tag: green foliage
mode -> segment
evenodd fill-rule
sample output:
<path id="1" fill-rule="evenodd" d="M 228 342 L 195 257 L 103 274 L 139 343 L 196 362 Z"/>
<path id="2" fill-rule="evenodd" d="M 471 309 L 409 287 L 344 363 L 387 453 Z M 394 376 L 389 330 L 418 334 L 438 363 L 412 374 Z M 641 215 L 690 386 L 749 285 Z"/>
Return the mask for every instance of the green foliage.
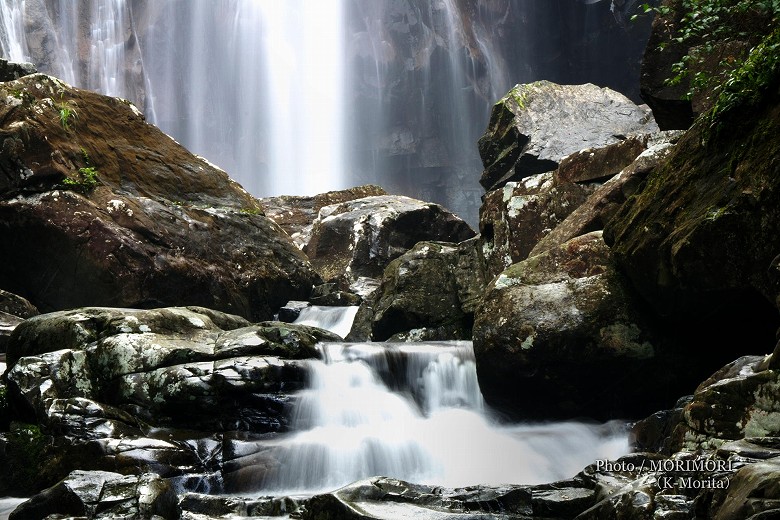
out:
<path id="1" fill-rule="evenodd" d="M 59 113 L 59 120 L 61 125 L 64 130 L 69 131 L 71 127 L 72 121 L 78 117 L 77 113 L 75 109 L 70 101 L 63 101 L 60 95 L 60 102 L 56 103 L 56 107 Z"/>
<path id="2" fill-rule="evenodd" d="M 262 213 L 261 209 L 257 208 L 240 208 L 240 213 L 248 215 L 261 215 Z"/>
<path id="3" fill-rule="evenodd" d="M 98 185 L 98 172 L 96 168 L 91 166 L 78 168 L 77 174 L 78 174 L 77 178 L 65 178 L 62 183 L 64 188 L 82 193 L 86 193 L 91 191 Z"/>
<path id="4" fill-rule="evenodd" d="M 742 109 L 755 106 L 759 103 L 768 88 L 775 84 L 780 76 L 780 28 L 776 28 L 772 33 L 765 37 L 761 43 L 752 49 L 744 63 L 730 72 L 727 78 L 718 89 L 719 93 L 716 103 L 710 112 L 705 115 L 709 134 L 717 133 L 720 123 L 727 114 L 732 113 L 738 108 Z"/>
<path id="5" fill-rule="evenodd" d="M 678 32 L 672 35 L 672 39 L 681 44 L 686 44 L 690 50 L 672 68 L 672 76 L 666 80 L 670 86 L 679 85 L 685 80 L 689 79 L 689 88 L 685 96 L 688 100 L 697 93 L 709 88 L 718 87 L 717 83 L 721 79 L 705 72 L 693 72 L 714 49 L 714 44 L 737 40 L 749 41 L 757 35 L 765 34 L 780 22 L 780 0 L 680 0 L 679 5 L 682 17 Z M 669 5 L 654 7 L 647 3 L 641 5 L 645 13 L 655 13 L 662 16 L 669 16 L 673 12 Z M 726 75 L 740 65 L 735 60 L 731 61 L 726 60 L 719 64 Z M 764 20 L 763 26 L 757 27 L 752 23 L 756 20 Z M 662 52 L 665 47 L 662 43 L 659 48 Z M 766 20 L 772 20 L 767 26 Z"/>
<path id="6" fill-rule="evenodd" d="M 13 485 L 15 489 L 20 490 L 34 489 L 36 483 L 39 478 L 39 473 L 46 463 L 46 451 L 48 440 L 37 425 L 21 423 L 13 423 L 10 431 L 7 435 L 8 444 L 6 450 L 7 456 L 14 479 Z"/>

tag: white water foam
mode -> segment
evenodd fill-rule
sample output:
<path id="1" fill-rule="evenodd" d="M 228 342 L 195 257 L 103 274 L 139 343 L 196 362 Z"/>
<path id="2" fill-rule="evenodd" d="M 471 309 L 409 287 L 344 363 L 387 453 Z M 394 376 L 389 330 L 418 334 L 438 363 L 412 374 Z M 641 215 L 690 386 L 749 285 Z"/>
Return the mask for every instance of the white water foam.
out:
<path id="1" fill-rule="evenodd" d="M 310 306 L 301 310 L 300 314 L 294 323 L 301 325 L 305 325 L 317 327 L 333 332 L 344 338 L 349 334 L 359 306 L 329 307 L 331 306 Z"/>
<path id="2" fill-rule="evenodd" d="M 269 443 L 279 464 L 277 470 L 266 473 L 259 484 L 263 493 L 311 493 L 332 490 L 357 480 L 377 475 L 393 477 L 413 482 L 449 486 L 513 484 L 537 484 L 571 477 L 596 459 L 618 457 L 628 452 L 627 437 L 616 424 L 596 426 L 571 422 L 534 425 L 507 425 L 499 423 L 484 406 L 477 382 L 474 358 L 470 342 L 441 342 L 416 344 L 321 344 L 322 360 L 310 362 L 310 387 L 300 394 L 293 422 L 296 433 L 281 437 Z"/>

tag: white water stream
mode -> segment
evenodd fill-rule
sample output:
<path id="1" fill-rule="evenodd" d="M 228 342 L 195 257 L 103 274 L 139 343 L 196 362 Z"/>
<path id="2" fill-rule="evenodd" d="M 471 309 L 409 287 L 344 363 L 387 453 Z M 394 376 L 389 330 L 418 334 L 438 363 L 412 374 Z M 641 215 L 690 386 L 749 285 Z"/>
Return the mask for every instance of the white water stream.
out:
<path id="1" fill-rule="evenodd" d="M 479 388 L 471 343 L 462 341 L 407 344 L 370 344 L 326 343 L 320 345 L 322 360 L 310 362 L 310 387 L 300 394 L 293 422 L 295 432 L 268 443 L 279 463 L 277 471 L 266 474 L 261 483 L 261 493 L 287 494 L 310 493 L 332 490 L 360 479 L 377 475 L 389 476 L 413 482 L 449 486 L 485 484 L 537 484 L 570 477 L 598 458 L 617 458 L 628 451 L 627 437 L 618 424 L 588 425 L 575 422 L 528 425 L 506 425 L 497 421 L 484 404 Z"/>

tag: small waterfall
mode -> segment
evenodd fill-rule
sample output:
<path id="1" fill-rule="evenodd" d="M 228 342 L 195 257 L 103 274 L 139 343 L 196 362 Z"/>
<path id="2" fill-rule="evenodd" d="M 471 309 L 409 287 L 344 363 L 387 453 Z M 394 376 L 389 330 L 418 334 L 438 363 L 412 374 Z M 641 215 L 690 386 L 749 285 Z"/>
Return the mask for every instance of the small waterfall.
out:
<path id="1" fill-rule="evenodd" d="M 413 344 L 321 344 L 322 361 L 311 361 L 309 388 L 299 394 L 293 422 L 295 432 L 267 443 L 279 465 L 261 478 L 261 493 L 310 493 L 334 489 L 359 479 L 377 475 L 394 477 L 414 482 L 450 486 L 511 483 L 536 484 L 570 477 L 597 458 L 614 458 L 628 452 L 627 438 L 614 426 L 593 426 L 574 423 L 510 426 L 497 423 L 485 408 L 477 381 L 473 351 L 469 341 Z"/>
<path id="2" fill-rule="evenodd" d="M 294 323 L 296 324 L 313 326 L 334 332 L 343 338 L 349 334 L 359 306 L 332 307 L 324 306 L 310 306 L 301 310 L 300 314 Z"/>

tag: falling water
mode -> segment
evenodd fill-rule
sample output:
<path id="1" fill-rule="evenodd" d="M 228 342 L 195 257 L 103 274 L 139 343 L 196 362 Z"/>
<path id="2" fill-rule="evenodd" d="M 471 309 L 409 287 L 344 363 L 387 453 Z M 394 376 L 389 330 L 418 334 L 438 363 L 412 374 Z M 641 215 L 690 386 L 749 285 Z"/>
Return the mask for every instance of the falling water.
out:
<path id="1" fill-rule="evenodd" d="M 331 307 L 323 306 L 310 306 L 301 310 L 300 314 L 294 323 L 302 325 L 307 325 L 314 326 L 331 331 L 344 338 L 349 334 L 358 309 L 358 306 Z"/>
<path id="2" fill-rule="evenodd" d="M 595 426 L 573 423 L 538 425 L 503 425 L 496 421 L 484 405 L 477 381 L 474 357 L 470 341 L 414 344 L 320 344 L 322 360 L 310 362 L 310 387 L 299 395 L 293 422 L 294 433 L 268 443 L 280 465 L 259 477 L 262 493 L 310 493 L 334 489 L 359 479 L 377 475 L 389 476 L 414 482 L 450 486 L 511 483 L 536 484 L 570 477 L 597 458 L 615 458 L 629 451 L 626 438 L 614 425 Z"/>
<path id="3" fill-rule="evenodd" d="M 0 26 L 2 30 L 0 33 L 0 50 L 5 58 L 12 61 L 21 62 L 28 61 L 29 54 L 24 36 L 24 22 L 25 2 L 16 0 L 0 0 Z"/>

